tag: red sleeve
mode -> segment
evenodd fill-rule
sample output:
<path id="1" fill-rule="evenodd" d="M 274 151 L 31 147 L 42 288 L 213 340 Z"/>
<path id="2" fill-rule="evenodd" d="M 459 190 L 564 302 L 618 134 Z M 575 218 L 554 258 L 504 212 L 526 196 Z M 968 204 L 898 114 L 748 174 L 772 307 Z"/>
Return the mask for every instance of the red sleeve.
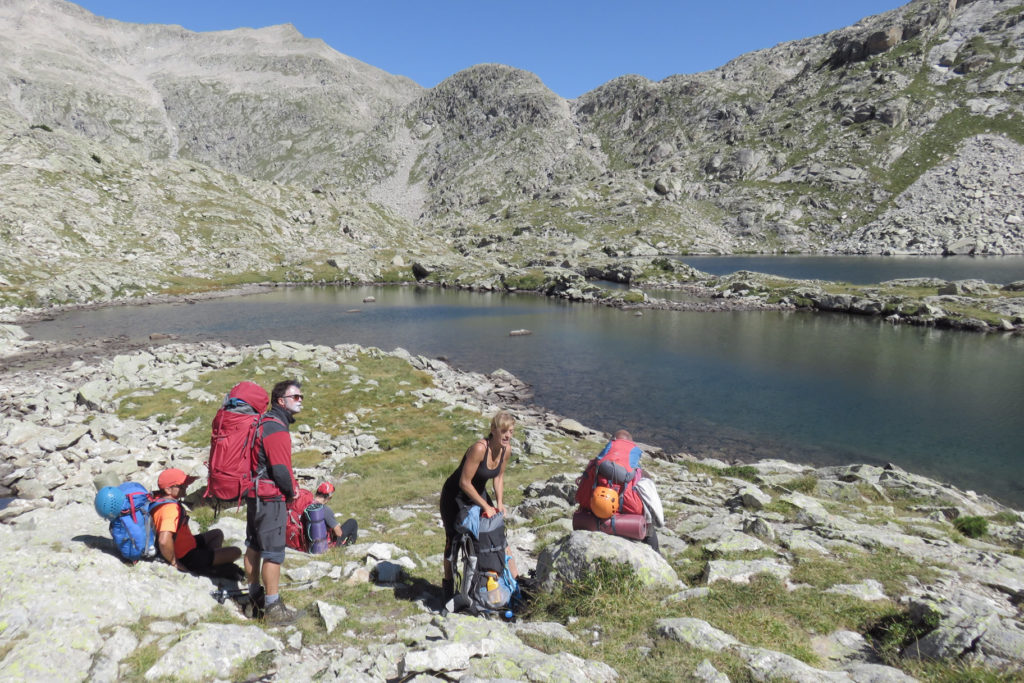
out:
<path id="1" fill-rule="evenodd" d="M 266 433 L 263 440 L 263 444 L 266 457 L 268 475 L 273 481 L 286 498 L 293 498 L 298 490 L 292 470 L 291 451 L 291 438 L 288 430 L 282 430 L 271 433 Z"/>

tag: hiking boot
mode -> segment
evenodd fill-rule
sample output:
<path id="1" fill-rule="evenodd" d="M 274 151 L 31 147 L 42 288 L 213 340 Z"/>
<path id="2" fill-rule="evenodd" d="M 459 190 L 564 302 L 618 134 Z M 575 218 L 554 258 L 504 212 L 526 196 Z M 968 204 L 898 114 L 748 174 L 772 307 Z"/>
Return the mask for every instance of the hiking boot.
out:
<path id="1" fill-rule="evenodd" d="M 263 618 L 268 625 L 275 626 L 284 626 L 292 624 L 300 615 L 298 611 L 285 605 L 282 599 L 279 599 L 275 602 L 266 606 L 263 612 Z"/>
<path id="2" fill-rule="evenodd" d="M 243 612 L 248 618 L 257 619 L 263 618 L 264 614 L 265 591 L 262 585 L 257 588 L 255 592 L 250 592 L 248 596 L 247 602 L 244 606 Z"/>

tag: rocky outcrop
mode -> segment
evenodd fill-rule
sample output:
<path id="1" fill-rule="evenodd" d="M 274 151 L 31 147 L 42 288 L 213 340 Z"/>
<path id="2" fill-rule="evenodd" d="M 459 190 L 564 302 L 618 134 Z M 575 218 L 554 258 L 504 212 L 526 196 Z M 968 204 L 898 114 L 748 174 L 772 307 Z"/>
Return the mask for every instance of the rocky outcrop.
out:
<path id="1" fill-rule="evenodd" d="M 727 300 L 738 298 L 753 306 L 755 301 L 776 301 L 779 307 L 799 307 L 822 311 L 881 317 L 891 324 L 906 324 L 981 332 L 1005 332 L 1020 334 L 1024 329 L 1024 300 L 1014 294 L 1016 283 L 999 286 L 979 280 L 946 281 L 934 278 L 916 278 L 887 281 L 877 285 L 855 288 L 848 293 L 835 293 L 825 282 L 794 280 L 783 282 L 777 277 L 746 271 L 739 272 L 715 279 L 714 297 Z M 922 294 L 921 289 L 931 290 L 935 294 Z"/>

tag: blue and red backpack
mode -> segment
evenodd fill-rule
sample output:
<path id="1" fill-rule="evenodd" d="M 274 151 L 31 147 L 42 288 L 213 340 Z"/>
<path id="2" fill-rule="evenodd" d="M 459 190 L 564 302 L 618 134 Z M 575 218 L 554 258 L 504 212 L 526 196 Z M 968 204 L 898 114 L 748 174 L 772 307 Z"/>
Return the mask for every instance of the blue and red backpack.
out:
<path id="1" fill-rule="evenodd" d="M 611 441 L 599 455 L 590 461 L 579 480 L 575 499 L 582 509 L 589 511 L 591 498 L 596 487 L 609 487 L 619 494 L 619 514 L 644 514 L 643 502 L 634 485 L 644 476 L 639 466 L 640 449 L 631 441 L 620 439 Z"/>
<path id="2" fill-rule="evenodd" d="M 123 559 L 133 563 L 156 555 L 155 541 L 156 535 L 152 520 L 152 513 L 158 507 L 167 503 L 178 503 L 172 499 L 155 499 L 145 487 L 135 482 L 126 482 L 116 487 L 105 487 L 98 492 L 94 502 L 97 512 L 106 519 L 110 520 L 109 530 L 119 553 Z"/>

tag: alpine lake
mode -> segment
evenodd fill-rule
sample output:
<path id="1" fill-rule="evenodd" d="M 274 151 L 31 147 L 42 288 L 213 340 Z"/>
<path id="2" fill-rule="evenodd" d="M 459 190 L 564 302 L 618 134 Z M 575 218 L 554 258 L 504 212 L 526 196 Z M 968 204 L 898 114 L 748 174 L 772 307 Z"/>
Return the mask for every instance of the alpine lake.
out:
<path id="1" fill-rule="evenodd" d="M 47 340 L 118 337 L 141 341 L 158 332 L 185 341 L 212 340 L 251 345 L 272 339 L 329 345 L 351 343 L 444 358 L 456 368 L 487 373 L 504 368 L 532 386 L 534 403 L 603 431 L 628 428 L 637 440 L 677 452 L 732 461 L 777 458 L 815 465 L 890 464 L 993 497 L 1018 509 L 1024 509 L 1024 336 L 985 334 L 891 325 L 875 318 L 802 312 L 723 312 L 631 311 L 520 294 L 475 293 L 420 286 L 383 287 L 277 287 L 260 294 L 182 303 L 115 307 L 74 311 L 24 327 L 33 338 Z M 892 272 L 880 272 L 868 257 L 848 257 L 871 267 L 868 283 L 903 277 L 977 278 L 999 283 L 1024 279 L 1024 257 L 989 259 L 931 259 L 930 275 L 907 274 L 906 260 L 878 256 Z M 756 257 L 768 263 L 749 261 L 741 268 L 789 276 L 857 282 L 849 277 L 830 277 L 829 267 L 852 265 L 840 257 Z M 754 257 L 703 257 L 693 266 L 714 273 L 705 260 L 733 258 L 719 267 L 736 270 L 735 260 Z M 790 267 L 804 268 L 799 276 L 788 273 Z M 509 335 L 513 330 L 529 330 L 531 334 Z"/>

